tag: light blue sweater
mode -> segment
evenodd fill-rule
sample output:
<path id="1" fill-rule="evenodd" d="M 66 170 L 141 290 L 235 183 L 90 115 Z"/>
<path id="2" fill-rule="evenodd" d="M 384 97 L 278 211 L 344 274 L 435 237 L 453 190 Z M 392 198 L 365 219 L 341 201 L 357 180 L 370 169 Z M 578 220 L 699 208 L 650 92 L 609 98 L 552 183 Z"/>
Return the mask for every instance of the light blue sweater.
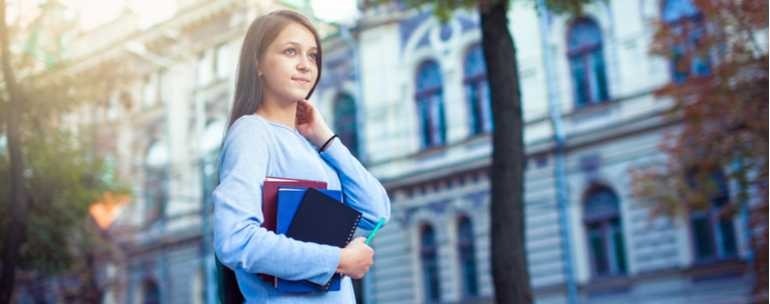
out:
<path id="1" fill-rule="evenodd" d="M 384 188 L 360 163 L 338 139 L 334 139 L 324 152 L 319 153 L 296 129 L 264 119 L 256 114 L 243 116 L 234 122 L 227 133 L 221 153 L 220 172 L 220 183 L 213 192 L 214 210 L 213 240 L 216 255 L 223 264 L 235 271 L 238 283 L 247 303 L 355 303 L 351 280 L 347 277 L 343 279 L 340 291 L 321 292 L 310 294 L 286 294 L 278 292 L 272 285 L 261 280 L 256 274 L 265 273 L 291 280 L 308 280 L 320 284 L 326 283 L 334 274 L 340 258 L 340 248 L 326 245 L 297 241 L 261 228 L 263 217 L 261 209 L 261 187 L 266 176 L 293 178 L 326 181 L 328 189 L 342 190 L 344 203 L 363 213 L 360 228 L 370 230 L 380 217 L 390 218 L 390 201 Z"/>

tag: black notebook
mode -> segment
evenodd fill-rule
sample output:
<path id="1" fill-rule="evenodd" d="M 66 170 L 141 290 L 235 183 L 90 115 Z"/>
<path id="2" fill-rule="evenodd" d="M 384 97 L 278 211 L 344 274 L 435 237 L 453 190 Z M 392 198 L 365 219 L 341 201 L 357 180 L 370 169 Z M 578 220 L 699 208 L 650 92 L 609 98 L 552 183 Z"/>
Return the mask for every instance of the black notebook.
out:
<path id="1" fill-rule="evenodd" d="M 289 206 L 291 201 L 296 199 L 296 192 L 283 189 L 289 191 L 282 196 L 287 200 L 281 202 L 282 194 L 279 189 L 278 222 L 278 231 L 282 230 L 283 223 L 290 223 L 285 235 L 294 239 L 339 247 L 345 247 L 352 239 L 361 217 L 361 213 L 344 204 L 340 201 L 322 192 L 327 191 L 331 195 L 335 194 L 341 198 L 339 191 L 325 190 L 320 191 L 312 188 L 307 188 L 299 201 L 299 205 L 290 221 L 282 216 L 291 216 L 291 212 L 281 207 L 296 208 Z M 318 291 L 339 290 L 340 278 L 339 274 L 335 274 L 325 285 L 317 285 L 304 281 L 290 281 L 276 278 L 275 286 L 278 290 L 286 292 L 299 293 Z"/>
<path id="2" fill-rule="evenodd" d="M 287 236 L 297 240 L 312 242 L 340 247 L 345 247 L 351 240 L 360 220 L 361 213 L 313 188 L 308 188 L 296 212 L 286 233 Z"/>

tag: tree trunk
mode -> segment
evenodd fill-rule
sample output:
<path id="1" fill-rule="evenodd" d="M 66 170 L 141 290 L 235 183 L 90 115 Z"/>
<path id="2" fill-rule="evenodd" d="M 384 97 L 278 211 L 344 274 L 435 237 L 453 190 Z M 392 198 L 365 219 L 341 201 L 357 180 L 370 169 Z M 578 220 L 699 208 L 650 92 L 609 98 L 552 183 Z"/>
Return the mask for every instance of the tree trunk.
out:
<path id="1" fill-rule="evenodd" d="M 0 45 L 2 70 L 8 94 L 8 108 L 14 111 L 6 111 L 6 127 L 10 160 L 10 189 L 7 207 L 8 221 L 2 237 L 3 242 L 0 264 L 0 303 L 9 303 L 14 289 L 15 272 L 19 254 L 19 249 L 24 240 L 27 208 L 23 186 L 23 161 L 20 144 L 21 140 L 19 130 L 19 115 L 22 104 L 20 89 L 16 83 L 16 79 L 10 64 L 9 40 L 6 19 L 6 4 L 4 0 L 0 0 Z"/>
<path id="2" fill-rule="evenodd" d="M 753 299 L 750 303 L 768 303 L 768 205 L 766 201 L 752 208 L 750 221 L 751 229 L 749 242 L 752 247 L 754 256 L 753 264 L 755 280 L 753 288 Z M 767 196 L 767 191 L 758 191 L 759 195 Z"/>
<path id="3" fill-rule="evenodd" d="M 495 290 L 495 299 L 497 303 L 531 303 L 532 299 L 526 254 L 523 197 L 523 174 L 522 169 L 524 153 L 521 99 L 515 45 L 508 29 L 507 12 L 507 1 L 481 1 L 479 10 L 482 30 L 482 45 L 486 66 L 490 90 L 494 124 L 492 152 L 491 179 L 491 238 L 492 272 Z"/>
<path id="4" fill-rule="evenodd" d="M 98 276 L 94 252 L 90 251 L 93 249 L 87 249 L 85 256 L 86 261 L 84 270 L 85 274 L 84 282 L 81 282 L 80 295 L 80 299 L 81 303 L 92 303 L 97 304 L 101 302 L 103 296 L 103 292 L 98 281 L 97 282 Z"/>

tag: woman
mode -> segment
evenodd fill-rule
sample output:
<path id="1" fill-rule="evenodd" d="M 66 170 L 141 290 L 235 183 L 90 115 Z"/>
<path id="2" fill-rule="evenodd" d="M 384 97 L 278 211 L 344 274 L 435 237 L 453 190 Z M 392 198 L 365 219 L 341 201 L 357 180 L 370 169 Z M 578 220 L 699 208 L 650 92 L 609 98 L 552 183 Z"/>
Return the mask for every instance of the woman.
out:
<path id="1" fill-rule="evenodd" d="M 223 144 L 220 166 L 220 183 L 212 194 L 214 201 L 214 246 L 218 260 L 234 271 L 239 288 L 248 303 L 355 303 L 350 277 L 362 278 L 373 262 L 373 250 L 358 237 L 344 248 L 298 241 L 276 234 L 261 227 L 264 218 L 261 209 L 261 186 L 266 176 L 271 176 L 325 181 L 328 189 L 342 190 L 344 202 L 362 213 L 361 228 L 371 229 L 377 219 L 390 217 L 390 201 L 381 184 L 369 173 L 332 132 L 313 104 L 307 100 L 317 85 L 321 70 L 321 48 L 316 30 L 305 17 L 297 13 L 283 10 L 259 17 L 251 24 L 243 43 L 239 63 L 235 96 L 227 134 Z M 344 275 L 340 290 L 307 294 L 280 293 L 270 284 L 260 279 L 259 272 L 290 280 L 306 280 L 323 285 L 337 272 Z"/>

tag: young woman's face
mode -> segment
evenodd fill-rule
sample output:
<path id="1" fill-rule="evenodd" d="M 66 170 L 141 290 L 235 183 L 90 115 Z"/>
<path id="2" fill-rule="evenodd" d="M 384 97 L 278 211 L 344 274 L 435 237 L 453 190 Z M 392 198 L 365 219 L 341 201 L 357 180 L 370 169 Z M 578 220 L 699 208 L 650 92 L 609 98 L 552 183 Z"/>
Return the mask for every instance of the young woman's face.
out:
<path id="1" fill-rule="evenodd" d="M 318 72 L 316 60 L 318 48 L 313 35 L 308 29 L 298 23 L 289 23 L 279 34 L 273 42 L 269 45 L 258 64 L 257 70 L 261 75 L 265 97 L 271 98 L 278 101 L 297 101 L 305 98 L 315 83 Z"/>

